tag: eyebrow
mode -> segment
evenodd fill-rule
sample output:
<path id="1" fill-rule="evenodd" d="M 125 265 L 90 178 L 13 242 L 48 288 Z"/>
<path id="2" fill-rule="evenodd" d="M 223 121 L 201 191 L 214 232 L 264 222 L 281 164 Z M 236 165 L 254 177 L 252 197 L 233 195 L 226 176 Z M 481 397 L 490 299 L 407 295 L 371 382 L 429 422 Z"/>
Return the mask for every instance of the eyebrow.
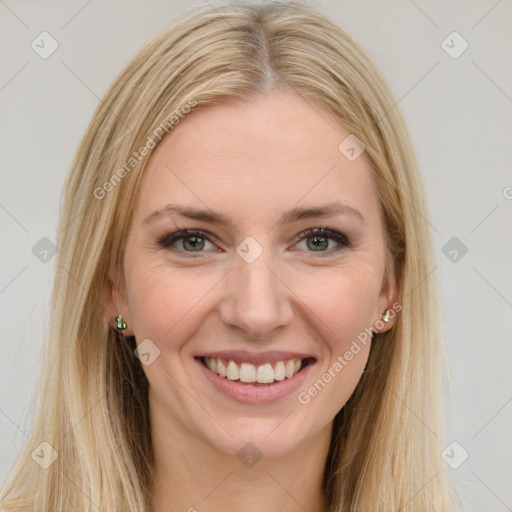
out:
<path id="1" fill-rule="evenodd" d="M 277 223 L 284 224 L 288 224 L 305 219 L 318 218 L 325 218 L 337 215 L 344 215 L 353 217 L 363 222 L 365 220 L 360 211 L 350 206 L 340 202 L 333 202 L 327 204 L 305 208 L 303 207 L 298 207 L 284 213 Z M 234 225 L 231 217 L 224 214 L 207 209 L 199 209 L 177 204 L 169 203 L 153 211 L 143 220 L 142 224 L 146 224 L 151 222 L 162 215 L 174 213 L 191 219 L 208 222 L 228 227 Z"/>

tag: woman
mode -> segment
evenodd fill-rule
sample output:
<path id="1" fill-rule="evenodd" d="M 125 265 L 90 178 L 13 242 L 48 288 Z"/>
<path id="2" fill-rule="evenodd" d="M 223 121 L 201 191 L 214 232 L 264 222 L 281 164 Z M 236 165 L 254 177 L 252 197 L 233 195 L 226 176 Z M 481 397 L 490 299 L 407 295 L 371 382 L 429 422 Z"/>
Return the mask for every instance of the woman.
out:
<path id="1" fill-rule="evenodd" d="M 378 70 L 350 37 L 316 10 L 296 3 L 236 4 L 196 11 L 178 21 L 139 53 L 107 93 L 83 138 L 65 189 L 52 308 L 52 320 L 39 409 L 32 435 L 3 489 L 1 510 L 63 511 L 274 510 L 343 511 L 452 511 L 441 451 L 443 447 L 440 411 L 440 339 L 435 284 L 428 276 L 433 266 L 424 194 L 409 137 L 395 101 Z"/>

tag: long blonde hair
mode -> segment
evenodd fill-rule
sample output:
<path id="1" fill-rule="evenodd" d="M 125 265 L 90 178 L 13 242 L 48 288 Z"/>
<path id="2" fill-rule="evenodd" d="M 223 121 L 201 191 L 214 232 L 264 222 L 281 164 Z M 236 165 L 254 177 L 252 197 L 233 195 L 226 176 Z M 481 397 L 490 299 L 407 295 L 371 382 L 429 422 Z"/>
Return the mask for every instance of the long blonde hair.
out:
<path id="1" fill-rule="evenodd" d="M 370 511 L 439 512 L 453 510 L 450 488 L 440 454 L 444 442 L 441 415 L 442 349 L 437 295 L 427 211 L 421 179 L 407 130 L 396 102 L 382 75 L 357 44 L 319 11 L 296 2 L 234 3 L 190 11 L 144 47 L 116 80 L 99 105 L 82 140 L 66 183 L 57 241 L 58 256 L 39 398 L 31 435 L 2 489 L 1 510 L 139 512 L 151 510 L 152 454 L 148 414 L 148 381 L 134 352 L 135 338 L 121 338 L 109 323 L 103 304 L 110 271 L 122 276 L 123 251 L 139 181 L 161 133 L 170 130 L 184 113 L 215 102 L 243 100 L 279 87 L 288 88 L 327 107 L 347 130 L 362 141 L 372 165 L 373 180 L 382 211 L 388 247 L 387 272 L 395 272 L 401 287 L 402 309 L 391 331 L 376 335 L 364 374 L 349 401 L 335 417 L 332 440 L 324 475 L 324 489 L 329 512 L 366 512 Z M 30 455 L 45 441 L 56 451 L 57 459 L 44 470 Z"/>

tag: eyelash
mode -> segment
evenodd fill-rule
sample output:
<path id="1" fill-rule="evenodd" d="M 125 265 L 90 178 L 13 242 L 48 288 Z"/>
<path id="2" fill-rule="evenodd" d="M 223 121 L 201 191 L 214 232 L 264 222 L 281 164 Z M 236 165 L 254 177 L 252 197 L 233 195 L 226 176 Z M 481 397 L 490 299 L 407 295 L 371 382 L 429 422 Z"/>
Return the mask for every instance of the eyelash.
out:
<path id="1" fill-rule="evenodd" d="M 307 238 L 316 236 L 335 240 L 339 245 L 333 249 L 318 252 L 321 257 L 329 256 L 345 248 L 353 247 L 350 240 L 343 234 L 325 227 L 311 228 L 304 231 L 299 234 L 295 245 Z M 190 238 L 196 236 L 203 238 L 212 243 L 214 243 L 211 238 L 204 231 L 191 229 L 183 229 L 177 226 L 177 231 L 165 233 L 158 241 L 158 245 L 162 248 L 184 253 L 189 257 L 195 258 L 194 252 L 182 251 L 170 246 L 175 242 L 181 239 Z M 197 251 L 198 254 L 206 251 Z M 314 253 L 318 251 L 311 251 L 310 252 Z"/>

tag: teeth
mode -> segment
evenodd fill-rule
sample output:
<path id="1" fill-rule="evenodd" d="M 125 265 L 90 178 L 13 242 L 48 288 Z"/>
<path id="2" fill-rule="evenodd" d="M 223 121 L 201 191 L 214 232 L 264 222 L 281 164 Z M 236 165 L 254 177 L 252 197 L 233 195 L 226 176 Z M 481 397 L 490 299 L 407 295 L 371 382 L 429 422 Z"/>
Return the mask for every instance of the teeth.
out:
<path id="1" fill-rule="evenodd" d="M 278 381 L 284 380 L 285 378 L 285 366 L 283 361 L 278 361 L 275 366 L 274 371 L 274 379 Z"/>
<path id="2" fill-rule="evenodd" d="M 277 361 L 273 367 L 271 363 L 267 363 L 257 366 L 250 363 L 242 363 L 239 365 L 232 360 L 226 362 L 221 359 L 204 357 L 204 361 L 207 367 L 213 372 L 220 376 L 233 381 L 239 380 L 245 383 L 251 383 L 255 382 L 263 384 L 267 384 L 293 377 L 302 367 L 302 359 L 292 359 L 285 361 Z"/>
<path id="3" fill-rule="evenodd" d="M 257 382 L 262 383 L 272 383 L 274 380 L 274 371 L 270 363 L 265 363 L 267 364 L 261 365 L 259 366 L 257 370 Z"/>
<path id="4" fill-rule="evenodd" d="M 222 377 L 226 377 L 227 371 L 226 373 L 226 368 L 222 360 L 218 359 L 217 362 L 217 371 L 218 375 Z"/>
<path id="5" fill-rule="evenodd" d="M 288 360 L 285 364 L 285 374 L 286 378 L 290 378 L 293 376 L 294 372 L 295 364 L 295 360 Z"/>
<path id="6" fill-rule="evenodd" d="M 257 381 L 256 380 L 256 369 L 254 365 L 252 364 L 246 363 L 242 363 L 240 367 L 240 380 L 243 382 L 249 383 Z"/>
<path id="7" fill-rule="evenodd" d="M 230 380 L 238 380 L 240 376 L 239 373 L 239 369 L 237 364 L 233 361 L 229 361 L 227 368 L 227 378 Z"/>

